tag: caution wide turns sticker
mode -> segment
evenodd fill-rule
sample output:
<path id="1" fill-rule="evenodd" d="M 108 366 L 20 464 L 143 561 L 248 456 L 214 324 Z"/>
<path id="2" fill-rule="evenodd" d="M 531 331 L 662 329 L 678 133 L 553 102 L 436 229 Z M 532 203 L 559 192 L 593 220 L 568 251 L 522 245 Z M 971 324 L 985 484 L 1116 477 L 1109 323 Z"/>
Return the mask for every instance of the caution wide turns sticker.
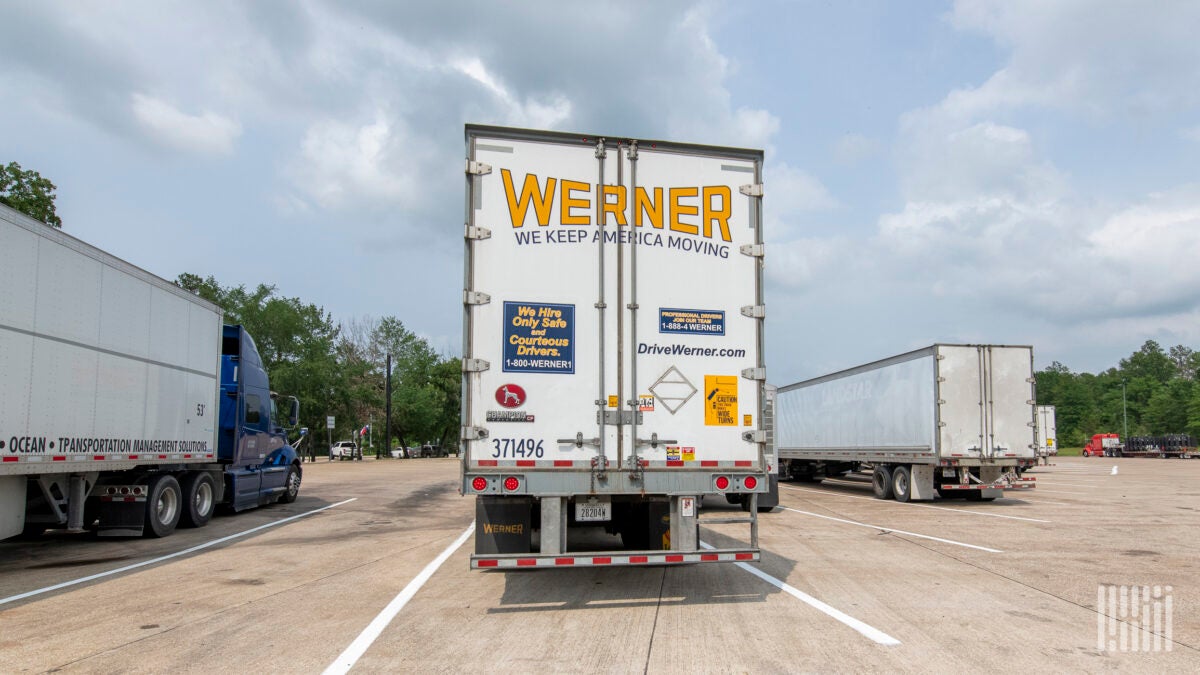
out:
<path id="1" fill-rule="evenodd" d="M 738 406 L 738 377 L 734 375 L 705 375 L 705 426 L 737 426 Z"/>

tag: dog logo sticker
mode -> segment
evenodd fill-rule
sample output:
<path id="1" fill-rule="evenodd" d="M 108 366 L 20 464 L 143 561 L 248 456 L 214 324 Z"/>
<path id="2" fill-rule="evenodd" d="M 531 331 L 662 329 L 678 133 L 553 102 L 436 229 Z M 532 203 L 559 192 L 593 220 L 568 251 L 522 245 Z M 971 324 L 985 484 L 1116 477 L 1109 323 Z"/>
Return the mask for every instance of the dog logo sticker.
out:
<path id="1" fill-rule="evenodd" d="M 495 393 L 495 399 L 498 404 L 506 408 L 517 408 L 524 404 L 526 400 L 526 393 L 524 389 L 518 385 L 512 384 L 505 384 L 498 388 Z"/>

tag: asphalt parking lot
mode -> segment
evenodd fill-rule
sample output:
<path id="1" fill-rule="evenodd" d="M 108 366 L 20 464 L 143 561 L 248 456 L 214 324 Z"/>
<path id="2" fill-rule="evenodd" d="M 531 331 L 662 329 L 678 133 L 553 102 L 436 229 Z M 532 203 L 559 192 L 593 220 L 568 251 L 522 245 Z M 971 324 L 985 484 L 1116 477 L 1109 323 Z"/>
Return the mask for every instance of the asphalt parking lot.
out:
<path id="1" fill-rule="evenodd" d="M 967 670 L 1197 672 L 1200 668 L 1200 461 L 1062 458 L 1035 471 L 1038 488 L 989 503 L 955 501 L 909 504 L 874 500 L 865 487 L 846 481 L 782 484 L 780 508 L 761 516 L 761 564 L 485 572 L 468 569 L 473 503 L 457 494 L 458 463 L 453 458 L 306 464 L 299 501 L 215 519 L 208 527 L 159 540 L 94 540 L 64 535 L 0 543 L 0 639 L 5 671 L 151 672 L 229 668 L 275 672 L 769 672 L 836 671 L 961 672 Z M 744 534 L 737 526 L 720 526 L 701 533 L 712 545 Z M 708 510 L 733 508 L 707 500 Z"/>

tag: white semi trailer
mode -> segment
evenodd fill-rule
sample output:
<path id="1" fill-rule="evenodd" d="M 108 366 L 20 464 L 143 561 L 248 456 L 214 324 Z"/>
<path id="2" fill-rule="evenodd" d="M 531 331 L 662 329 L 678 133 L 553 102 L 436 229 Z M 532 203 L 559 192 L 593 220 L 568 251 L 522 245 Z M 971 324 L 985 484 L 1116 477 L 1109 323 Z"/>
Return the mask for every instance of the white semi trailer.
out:
<path id="1" fill-rule="evenodd" d="M 462 491 L 478 502 L 473 568 L 665 564 L 759 560 L 755 513 L 771 484 L 764 427 L 763 299 L 761 209 L 762 151 L 468 125 L 466 129 L 467 172 L 463 369 Z M 698 503 L 703 496 L 734 495 L 747 502 L 748 516 L 722 519 L 750 525 L 749 543 L 708 550 L 700 546 Z M 586 528 L 620 535 L 620 547 L 605 546 L 604 537 L 571 541 Z"/>
<path id="2" fill-rule="evenodd" d="M 1057 455 L 1058 451 L 1056 436 L 1056 408 L 1052 405 L 1038 405 L 1036 418 L 1037 448 L 1037 456 L 1046 461 L 1049 456 Z"/>
<path id="3" fill-rule="evenodd" d="M 874 493 L 878 498 L 908 501 L 960 494 L 972 500 L 990 500 L 1003 495 L 1003 490 L 1033 488 L 1033 480 L 1019 477 L 1018 470 L 1036 462 L 1032 347 L 1022 346 L 936 344 L 929 347 L 780 388 L 776 401 L 775 439 L 781 478 L 828 477 L 870 466 Z"/>
<path id="4" fill-rule="evenodd" d="M 133 265 L 0 204 L 0 249 L 6 256 L 0 267 L 0 482 L 0 539 L 23 533 L 31 536 L 52 528 L 80 532 L 94 527 L 100 536 L 170 535 L 177 526 L 205 526 L 220 503 L 236 511 L 297 498 L 303 471 L 284 429 L 296 426 L 299 403 L 292 397 L 286 410 L 279 410 L 251 335 L 241 325 L 223 325 L 222 309 Z"/>

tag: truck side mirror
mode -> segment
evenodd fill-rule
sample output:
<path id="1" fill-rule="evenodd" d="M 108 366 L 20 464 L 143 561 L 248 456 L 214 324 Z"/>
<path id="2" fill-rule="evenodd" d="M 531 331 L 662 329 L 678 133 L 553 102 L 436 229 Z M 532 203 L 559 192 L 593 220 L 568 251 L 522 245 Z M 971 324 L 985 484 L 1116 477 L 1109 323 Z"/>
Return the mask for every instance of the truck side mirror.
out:
<path id="1" fill-rule="evenodd" d="M 288 417 L 289 427 L 295 427 L 298 423 L 300 411 L 300 407 L 298 399 L 294 397 L 289 397 L 290 403 L 289 415 Z"/>

